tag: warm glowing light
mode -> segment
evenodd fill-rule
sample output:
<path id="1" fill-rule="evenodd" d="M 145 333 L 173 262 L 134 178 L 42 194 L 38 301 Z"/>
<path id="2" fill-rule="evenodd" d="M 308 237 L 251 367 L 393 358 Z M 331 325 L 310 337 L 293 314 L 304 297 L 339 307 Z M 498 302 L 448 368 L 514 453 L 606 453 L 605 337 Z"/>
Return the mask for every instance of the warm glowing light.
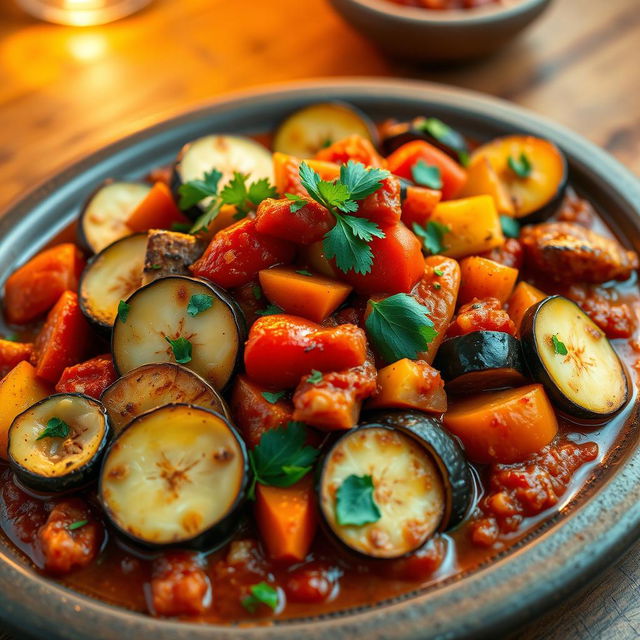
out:
<path id="1" fill-rule="evenodd" d="M 93 61 L 103 56 L 108 47 L 106 39 L 103 35 L 95 33 L 78 33 L 68 39 L 68 48 L 72 56 L 76 59 L 83 62 L 88 62 Z"/>
<path id="2" fill-rule="evenodd" d="M 152 0 L 18 0 L 19 4 L 27 11 L 38 18 L 51 22 L 74 26 L 89 26 L 111 22 L 131 14 L 148 4 Z"/>

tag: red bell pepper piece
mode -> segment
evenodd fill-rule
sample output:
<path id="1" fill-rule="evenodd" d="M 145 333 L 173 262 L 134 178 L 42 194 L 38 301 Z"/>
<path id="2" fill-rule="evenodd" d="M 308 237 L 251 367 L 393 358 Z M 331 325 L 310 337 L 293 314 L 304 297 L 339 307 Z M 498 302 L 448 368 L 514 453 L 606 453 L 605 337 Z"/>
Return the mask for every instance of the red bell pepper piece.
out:
<path id="1" fill-rule="evenodd" d="M 103 391 L 114 382 L 118 377 L 116 373 L 111 355 L 105 354 L 73 366 L 65 368 L 55 388 L 57 393 L 82 393 L 94 398 L 99 399 Z"/>

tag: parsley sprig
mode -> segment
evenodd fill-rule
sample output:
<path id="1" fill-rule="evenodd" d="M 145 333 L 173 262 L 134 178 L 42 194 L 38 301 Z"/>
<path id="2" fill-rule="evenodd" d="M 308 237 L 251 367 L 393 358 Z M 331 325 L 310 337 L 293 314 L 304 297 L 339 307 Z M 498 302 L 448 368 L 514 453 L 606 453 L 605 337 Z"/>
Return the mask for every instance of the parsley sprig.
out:
<path id="1" fill-rule="evenodd" d="M 266 177 L 248 184 L 249 175 L 235 171 L 230 181 L 219 191 L 219 185 L 223 175 L 220 171 L 214 169 L 204 174 L 202 179 L 192 180 L 181 185 L 178 190 L 180 195 L 179 203 L 180 209 L 187 210 L 199 204 L 204 204 L 204 210 L 191 227 L 189 233 L 196 233 L 207 230 L 212 221 L 217 217 L 223 205 L 235 206 L 236 210 L 235 219 L 240 219 L 246 217 L 250 211 L 255 209 L 264 199 L 277 196 L 277 192 Z"/>
<path id="2" fill-rule="evenodd" d="M 63 438 L 68 437 L 71 431 L 70 426 L 63 420 L 53 416 L 47 423 L 45 428 L 42 432 L 35 440 L 39 440 L 50 437 Z"/>
<path id="3" fill-rule="evenodd" d="M 533 170 L 533 166 L 528 156 L 522 151 L 519 157 L 509 156 L 508 161 L 508 165 L 515 175 L 523 179 L 528 178 L 531 174 Z"/>
<path id="4" fill-rule="evenodd" d="M 557 335 L 552 335 L 552 343 L 555 353 L 559 355 L 568 355 L 568 350 L 565 344 L 559 339 Z"/>
<path id="5" fill-rule="evenodd" d="M 371 475 L 358 476 L 350 474 L 342 483 L 336 492 L 336 518 L 339 525 L 361 526 L 378 521 L 381 517 L 381 512 L 374 498 L 374 483 Z"/>
<path id="6" fill-rule="evenodd" d="M 445 235 L 451 231 L 450 227 L 436 221 L 430 220 L 425 227 L 417 223 L 413 222 L 413 231 L 422 241 L 424 250 L 433 255 L 440 254 L 446 250 L 446 246 L 444 240 Z"/>
<path id="7" fill-rule="evenodd" d="M 280 600 L 278 590 L 264 581 L 253 585 L 249 589 L 249 595 L 245 596 L 241 601 L 242 606 L 251 613 L 255 613 L 259 605 L 263 604 L 274 610 L 278 607 Z"/>
<path id="8" fill-rule="evenodd" d="M 261 484 L 282 487 L 287 487 L 293 485 L 305 476 L 311 469 L 319 454 L 318 449 L 305 444 L 307 435 L 303 424 L 298 422 L 289 422 L 287 426 L 267 431 L 261 436 L 259 444 L 249 452 L 250 465 L 254 476 L 249 493 L 250 498 L 255 496 L 255 485 L 258 481 Z"/>
<path id="9" fill-rule="evenodd" d="M 391 363 L 404 358 L 415 359 L 419 353 L 423 352 L 438 334 L 428 314 L 427 308 L 410 295 L 399 293 L 377 302 L 369 299 L 371 310 L 365 324 L 366 330 L 371 342 L 378 352 L 386 362 Z"/>
<path id="10" fill-rule="evenodd" d="M 377 224 L 365 218 L 348 215 L 358 211 L 358 202 L 378 190 L 382 185 L 382 180 L 389 176 L 389 171 L 377 168 L 366 168 L 362 163 L 351 161 L 340 167 L 340 177 L 332 181 L 322 180 L 317 172 L 312 169 L 304 162 L 300 164 L 299 173 L 301 181 L 311 198 L 328 209 L 336 220 L 336 225 L 324 236 L 323 249 L 328 259 L 335 258 L 338 269 L 345 273 L 351 270 L 362 275 L 370 272 L 373 260 L 373 254 L 369 244 L 375 237 L 384 239 L 385 235 Z M 295 212 L 304 206 L 307 201 L 299 196 L 285 194 L 292 202 L 291 211 Z"/>

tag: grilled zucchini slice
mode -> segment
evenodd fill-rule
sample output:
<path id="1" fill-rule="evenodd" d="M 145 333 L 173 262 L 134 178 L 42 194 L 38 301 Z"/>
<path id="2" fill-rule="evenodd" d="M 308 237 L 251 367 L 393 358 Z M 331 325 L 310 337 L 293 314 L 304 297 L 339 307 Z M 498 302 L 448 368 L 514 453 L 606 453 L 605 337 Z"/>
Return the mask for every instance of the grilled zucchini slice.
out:
<path id="1" fill-rule="evenodd" d="M 116 318 L 120 301 L 126 299 L 141 286 L 147 242 L 147 234 L 136 234 L 118 240 L 104 249 L 90 260 L 82 275 L 79 287 L 79 304 L 83 313 L 91 323 L 101 328 L 111 329 Z"/>
<path id="2" fill-rule="evenodd" d="M 131 371 L 116 381 L 103 392 L 101 400 L 109 415 L 111 427 L 116 434 L 120 433 L 133 419 L 145 412 L 168 404 L 183 403 L 191 404 L 215 411 L 230 419 L 228 407 L 218 393 L 204 380 L 192 371 L 178 364 L 166 362 L 144 365 Z"/>
<path id="3" fill-rule="evenodd" d="M 541 301 L 529 309 L 525 315 L 521 327 L 521 338 L 525 356 L 533 377 L 544 386 L 553 403 L 564 412 L 577 418 L 593 420 L 605 420 L 621 410 L 628 401 L 630 394 L 629 382 L 623 364 L 604 333 L 573 301 L 561 296 L 551 296 Z"/>
<path id="4" fill-rule="evenodd" d="M 84 394 L 57 394 L 48 397 L 35 404 L 17 416 L 10 426 L 8 451 L 10 466 L 18 478 L 27 486 L 38 491 L 51 492 L 62 492 L 85 485 L 94 479 L 107 443 L 110 430 L 106 411 L 100 402 Z"/>
<path id="5" fill-rule="evenodd" d="M 139 289 L 126 301 L 127 307 L 126 319 L 119 318 L 115 323 L 112 338 L 112 354 L 117 371 L 123 375 L 145 364 L 164 362 L 176 362 L 184 365 L 201 376 L 217 390 L 224 389 L 241 363 L 246 330 L 242 313 L 233 300 L 224 290 L 208 282 L 181 276 L 172 276 L 157 280 Z"/>
<path id="6" fill-rule="evenodd" d="M 151 185 L 143 183 L 107 180 L 90 196 L 81 213 L 77 229 L 78 243 L 90 253 L 97 253 L 117 240 L 133 233 L 126 223 L 130 215 L 151 190 Z"/>
<path id="7" fill-rule="evenodd" d="M 99 498 L 107 516 L 116 529 L 134 542 L 147 547 L 184 546 L 199 549 L 208 549 L 226 542 L 237 526 L 243 504 L 248 475 L 247 454 L 243 443 L 231 425 L 220 415 L 201 407 L 185 404 L 174 404 L 165 406 L 138 416 L 117 438 L 108 449 L 100 473 Z"/>

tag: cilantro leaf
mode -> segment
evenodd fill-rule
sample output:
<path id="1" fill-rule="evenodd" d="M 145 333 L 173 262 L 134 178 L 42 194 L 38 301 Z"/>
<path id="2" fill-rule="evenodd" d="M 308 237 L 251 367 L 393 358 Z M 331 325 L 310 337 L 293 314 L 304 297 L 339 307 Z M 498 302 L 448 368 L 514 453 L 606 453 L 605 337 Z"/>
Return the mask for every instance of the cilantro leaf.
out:
<path id="1" fill-rule="evenodd" d="M 253 284 L 251 288 L 253 296 L 257 301 L 261 300 L 263 296 L 262 290 L 260 286 L 256 284 Z"/>
<path id="2" fill-rule="evenodd" d="M 324 205 L 325 203 L 319 191 L 317 186 L 321 179 L 318 173 L 314 170 L 305 162 L 301 162 L 299 169 L 299 175 L 302 185 L 307 191 L 311 197 L 311 198 Z"/>
<path id="3" fill-rule="evenodd" d="M 53 418 L 49 419 L 43 432 L 35 439 L 38 440 L 49 437 L 66 438 L 70 434 L 71 430 L 68 424 L 64 421 L 54 416 Z"/>
<path id="4" fill-rule="evenodd" d="M 86 525 L 89 521 L 85 519 L 85 520 L 76 521 L 70 524 L 67 528 L 69 531 L 73 531 L 78 529 Z"/>
<path id="5" fill-rule="evenodd" d="M 310 374 L 306 379 L 306 382 L 313 384 L 317 384 L 322 381 L 323 377 L 323 373 L 317 370 L 313 369 L 312 370 Z"/>
<path id="6" fill-rule="evenodd" d="M 192 228 L 192 224 L 188 222 L 174 222 L 171 226 L 171 230 L 175 232 L 183 233 L 188 234 Z"/>
<path id="7" fill-rule="evenodd" d="M 377 224 L 365 218 L 361 218 L 353 216 L 346 215 L 342 216 L 342 220 L 351 230 L 354 236 L 367 242 L 369 242 L 375 237 L 384 239 L 385 235 Z"/>
<path id="8" fill-rule="evenodd" d="M 347 188 L 350 200 L 361 200 L 372 194 L 382 186 L 382 181 L 391 175 L 387 170 L 376 168 L 371 168 L 367 169 L 362 163 L 351 160 L 340 166 L 340 182 Z"/>
<path id="9" fill-rule="evenodd" d="M 121 299 L 118 305 L 117 317 L 122 323 L 126 322 L 130 309 L 130 305 Z"/>
<path id="10" fill-rule="evenodd" d="M 434 268 L 433 271 L 434 275 L 438 277 L 442 276 L 444 275 L 444 271 L 442 269 L 438 268 Z"/>
<path id="11" fill-rule="evenodd" d="M 278 607 L 280 600 L 278 592 L 274 587 L 263 581 L 254 585 L 249 588 L 250 594 L 243 598 L 241 601 L 242 606 L 251 613 L 255 613 L 260 604 L 264 604 L 274 610 Z"/>
<path id="12" fill-rule="evenodd" d="M 500 222 L 503 233 L 507 238 L 518 238 L 520 234 L 520 225 L 518 221 L 514 218 L 506 215 L 500 215 Z"/>
<path id="13" fill-rule="evenodd" d="M 189 181 L 181 185 L 178 189 L 179 197 L 179 206 L 182 210 L 186 210 L 198 204 L 203 200 L 209 197 L 217 195 L 219 183 L 223 175 L 217 168 L 205 173 L 202 179 L 197 179 Z"/>
<path id="14" fill-rule="evenodd" d="M 194 317 L 212 307 L 214 302 L 213 296 L 205 294 L 195 294 L 191 296 L 186 309 L 188 314 L 192 317 Z"/>
<path id="15" fill-rule="evenodd" d="M 430 135 L 443 145 L 456 152 L 460 162 L 463 166 L 467 166 L 469 157 L 469 151 L 467 143 L 465 139 L 461 134 L 439 119 L 431 117 L 431 118 L 420 119 L 414 122 L 414 127 L 421 131 Z"/>
<path id="16" fill-rule="evenodd" d="M 290 193 L 286 193 L 285 196 L 288 199 L 292 201 L 290 208 L 290 213 L 295 213 L 301 209 L 308 204 L 308 201 L 302 197 L 298 195 Z"/>
<path id="17" fill-rule="evenodd" d="M 256 315 L 262 316 L 275 315 L 283 313 L 283 309 L 273 304 L 269 304 L 265 309 L 256 311 Z"/>
<path id="18" fill-rule="evenodd" d="M 189 233 L 194 234 L 198 233 L 202 231 L 207 231 L 209 227 L 220 211 L 220 202 L 218 198 L 214 198 L 206 208 L 204 212 L 197 218 L 189 230 Z"/>
<path id="19" fill-rule="evenodd" d="M 386 362 L 391 363 L 404 358 L 416 359 L 419 353 L 423 352 L 437 335 L 433 323 L 427 314 L 427 309 L 414 298 L 408 294 L 400 293 L 377 302 L 369 300 L 371 311 L 365 323 L 367 333 L 371 341 L 378 352 Z"/>
<path id="20" fill-rule="evenodd" d="M 261 393 L 264 399 L 269 403 L 274 404 L 284 397 L 286 395 L 286 391 L 270 392 L 266 391 Z"/>
<path id="21" fill-rule="evenodd" d="M 563 342 L 558 339 L 557 335 L 552 335 L 552 342 L 554 349 L 555 353 L 561 355 L 568 355 L 568 350 L 566 346 Z"/>
<path id="22" fill-rule="evenodd" d="M 185 364 L 191 362 L 192 358 L 192 346 L 191 342 L 183 337 L 179 337 L 174 340 L 165 335 L 166 340 L 170 345 L 176 362 L 180 364 Z"/>
<path id="23" fill-rule="evenodd" d="M 303 269 L 299 270 L 296 270 L 296 273 L 305 276 L 313 276 L 313 273 L 307 270 Z"/>
<path id="24" fill-rule="evenodd" d="M 439 222 L 429 220 L 425 228 L 417 223 L 413 223 L 413 230 L 416 235 L 422 239 L 423 247 L 430 253 L 434 255 L 441 253 L 447 248 L 443 243 L 444 235 L 450 231 L 450 227 Z"/>
<path id="25" fill-rule="evenodd" d="M 533 166 L 527 155 L 523 151 L 517 159 L 512 156 L 509 156 L 508 163 L 509 168 L 520 178 L 527 178 L 532 174 Z"/>
<path id="26" fill-rule="evenodd" d="M 336 218 L 336 225 L 324 236 L 323 247 L 325 255 L 329 259 L 335 258 L 337 267 L 345 273 L 352 269 L 355 273 L 365 274 L 370 272 L 373 259 L 373 253 L 366 241 L 354 235 L 351 227 L 342 216 Z"/>
<path id="27" fill-rule="evenodd" d="M 336 207 L 344 211 L 343 207 L 347 207 L 347 211 L 357 211 L 357 204 L 351 201 L 350 192 L 346 185 L 339 182 L 330 182 L 322 180 L 317 183 L 318 191 L 323 201 L 328 208 Z"/>
<path id="28" fill-rule="evenodd" d="M 248 495 L 253 496 L 256 482 L 266 485 L 282 487 L 287 487 L 294 484 L 310 471 L 319 454 L 318 449 L 305 444 L 307 435 L 304 425 L 300 423 L 290 422 L 287 426 L 269 430 L 263 433 L 257 446 L 249 452 L 250 463 L 254 476 L 253 484 Z"/>
<path id="29" fill-rule="evenodd" d="M 360 476 L 350 475 L 342 483 L 336 492 L 336 516 L 338 524 L 342 526 L 347 525 L 360 526 L 378 521 L 381 517 L 381 512 L 374 498 L 374 487 L 373 480 L 371 475 Z"/>
<path id="30" fill-rule="evenodd" d="M 222 205 L 228 205 L 235 206 L 237 210 L 235 217 L 241 218 L 246 216 L 252 208 L 257 207 L 264 199 L 276 196 L 277 194 L 276 188 L 270 185 L 268 178 L 263 178 L 256 181 L 247 186 L 248 175 L 235 171 L 232 178 L 223 188 L 220 194 L 220 201 Z"/>
<path id="31" fill-rule="evenodd" d="M 437 190 L 442 189 L 443 185 L 440 168 L 434 165 L 428 165 L 424 160 L 420 159 L 412 167 L 411 171 L 413 180 L 416 184 Z"/>

